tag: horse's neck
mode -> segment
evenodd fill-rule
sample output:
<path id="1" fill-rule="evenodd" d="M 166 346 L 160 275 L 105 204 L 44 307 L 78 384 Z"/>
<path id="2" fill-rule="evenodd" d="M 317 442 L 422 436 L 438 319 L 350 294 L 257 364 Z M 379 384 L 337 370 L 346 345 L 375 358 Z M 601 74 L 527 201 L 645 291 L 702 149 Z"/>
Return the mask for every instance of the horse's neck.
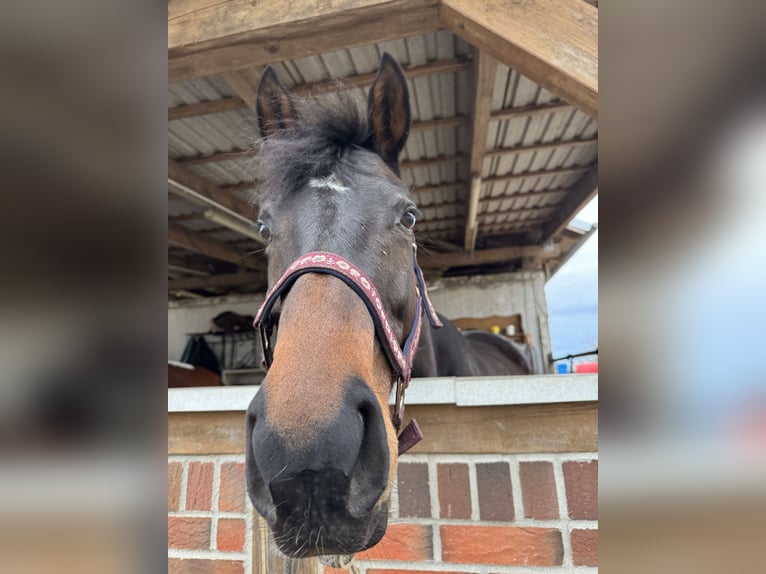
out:
<path id="1" fill-rule="evenodd" d="M 444 317 L 439 316 L 445 326 L 437 330 L 432 327 L 428 321 L 424 321 L 417 353 L 413 365 L 413 377 L 462 376 L 472 376 L 481 374 L 479 369 L 463 337 L 454 325 Z"/>

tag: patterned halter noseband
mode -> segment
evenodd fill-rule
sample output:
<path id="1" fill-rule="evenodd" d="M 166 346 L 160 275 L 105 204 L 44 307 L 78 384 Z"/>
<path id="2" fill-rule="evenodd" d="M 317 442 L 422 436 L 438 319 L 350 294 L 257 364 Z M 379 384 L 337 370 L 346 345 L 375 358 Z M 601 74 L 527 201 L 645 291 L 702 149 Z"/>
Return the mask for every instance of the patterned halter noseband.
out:
<path id="1" fill-rule="evenodd" d="M 366 305 L 375 326 L 375 332 L 383 350 L 396 375 L 396 396 L 392 420 L 398 434 L 398 453 L 403 454 L 423 438 L 422 432 L 413 418 L 399 434 L 404 412 L 404 395 L 412 376 L 412 367 L 419 340 L 423 310 L 431 323 L 436 328 L 443 326 L 428 297 L 422 271 L 417 263 L 416 246 L 413 241 L 413 266 L 418 287 L 415 314 L 412 326 L 403 346 L 400 346 L 386 314 L 380 294 L 370 279 L 357 267 L 339 255 L 328 252 L 310 252 L 296 259 L 269 291 L 255 318 L 254 325 L 259 331 L 264 355 L 263 366 L 268 370 L 273 360 L 273 348 L 271 341 L 275 324 L 272 309 L 279 297 L 284 295 L 300 276 L 309 273 L 321 273 L 335 276 L 351 287 Z"/>

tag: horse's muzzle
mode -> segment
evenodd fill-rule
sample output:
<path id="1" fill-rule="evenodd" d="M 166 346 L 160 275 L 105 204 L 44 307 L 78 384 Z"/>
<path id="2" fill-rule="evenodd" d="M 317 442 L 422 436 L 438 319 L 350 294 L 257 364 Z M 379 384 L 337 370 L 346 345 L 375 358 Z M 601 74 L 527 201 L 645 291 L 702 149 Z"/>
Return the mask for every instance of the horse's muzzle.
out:
<path id="1" fill-rule="evenodd" d="M 354 378 L 345 384 L 346 391 L 336 413 L 331 418 L 305 414 L 292 421 L 279 420 L 270 414 L 269 385 L 265 383 L 248 408 L 246 467 L 248 493 L 256 509 L 269 523 L 280 550 L 289 556 L 298 557 L 326 554 L 354 553 L 374 545 L 385 532 L 387 520 L 387 503 L 380 500 L 388 484 L 390 459 L 383 414 L 374 394 L 360 378 Z"/>

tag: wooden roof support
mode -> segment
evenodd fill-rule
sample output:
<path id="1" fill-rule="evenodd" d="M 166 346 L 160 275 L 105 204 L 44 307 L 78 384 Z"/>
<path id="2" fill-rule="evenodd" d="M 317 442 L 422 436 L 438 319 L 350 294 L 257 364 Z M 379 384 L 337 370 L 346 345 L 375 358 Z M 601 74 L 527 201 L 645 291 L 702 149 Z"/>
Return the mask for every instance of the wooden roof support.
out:
<path id="1" fill-rule="evenodd" d="M 176 161 L 168 159 L 168 183 L 171 191 L 199 204 L 221 210 L 243 220 L 246 224 L 251 222 L 250 216 L 253 210 L 249 205 L 231 193 L 218 188 L 215 184 L 190 170 Z"/>
<path id="2" fill-rule="evenodd" d="M 441 28 L 437 0 L 350 0 L 326 2 L 299 0 L 288 2 L 281 0 L 200 0 L 193 2 L 182 0 L 170 0 L 168 4 L 168 72 L 170 81 L 179 81 L 248 68 L 259 65 L 390 40 L 412 35 L 433 32 Z"/>
<path id="3" fill-rule="evenodd" d="M 471 0 L 441 0 L 439 10 L 441 24 L 481 50 L 487 52 L 505 64 L 523 74 L 592 117 L 597 117 L 598 109 L 598 9 L 580 0 L 527 0 L 523 2 L 512 0 L 499 0 L 490 3 Z"/>
<path id="4" fill-rule="evenodd" d="M 217 275 L 206 277 L 196 277 L 177 279 L 168 281 L 168 291 L 179 290 L 200 289 L 232 287 L 251 284 L 261 287 L 266 283 L 266 274 L 263 270 L 258 272 L 249 272 Z"/>
<path id="5" fill-rule="evenodd" d="M 574 109 L 572 105 L 565 102 L 552 102 L 543 104 L 532 104 L 527 106 L 512 108 L 508 108 L 492 111 L 490 121 L 497 121 L 510 120 L 522 117 L 526 118 L 539 115 L 544 115 L 557 112 Z"/>
<path id="6" fill-rule="evenodd" d="M 179 246 L 191 251 L 252 269 L 258 269 L 260 264 L 253 258 L 248 259 L 245 254 L 241 253 L 222 242 L 211 239 L 200 234 L 195 233 L 176 223 L 168 222 L 168 243 Z"/>
<path id="7" fill-rule="evenodd" d="M 481 183 L 483 161 L 486 145 L 497 61 L 485 51 L 479 51 L 475 75 L 475 95 L 472 122 L 470 164 L 469 171 L 471 178 L 468 201 L 468 214 L 465 229 L 464 250 L 469 253 L 474 250 L 478 231 L 477 213 L 481 190 Z"/>
<path id="8" fill-rule="evenodd" d="M 511 154 L 512 153 L 523 153 L 543 151 L 581 145 L 598 144 L 598 138 L 594 136 L 589 138 L 548 142 L 526 145 L 515 146 L 507 148 L 496 148 L 485 151 L 485 157 L 491 157 Z"/>
<path id="9" fill-rule="evenodd" d="M 558 249 L 555 245 L 546 247 L 534 246 L 523 246 L 507 247 L 475 251 L 471 254 L 465 253 L 428 253 L 424 251 L 419 257 L 419 263 L 424 270 L 446 269 L 452 267 L 497 263 L 525 257 L 555 257 L 559 255 Z"/>
<path id="10" fill-rule="evenodd" d="M 168 109 L 168 121 L 183 119 L 209 114 L 225 112 L 244 108 L 248 105 L 239 97 L 228 97 L 220 99 L 191 104 L 187 104 L 174 107 Z"/>
<path id="11" fill-rule="evenodd" d="M 214 113 L 254 107 L 239 97 L 229 97 L 215 100 L 179 106 L 168 109 L 168 120 L 181 119 Z M 291 88 L 292 93 L 302 96 L 330 91 L 336 91 L 340 88 L 367 87 L 371 84 L 378 71 L 371 73 L 354 75 L 339 79 L 324 80 L 296 86 Z M 406 75 L 410 79 L 441 73 L 452 73 L 470 68 L 472 64 L 468 58 L 451 58 L 429 62 L 425 64 L 416 66 L 403 66 Z M 232 88 L 239 92 L 233 84 L 237 84 L 243 73 L 225 73 L 224 77 Z M 245 94 L 250 93 L 251 89 L 257 87 L 257 81 L 254 77 L 246 78 Z M 417 123 L 413 125 L 414 129 L 430 129 L 429 122 L 419 122 L 423 125 L 419 128 Z M 466 121 L 465 117 L 460 119 L 458 125 Z M 448 118 L 454 121 L 458 118 Z"/>
<path id="12" fill-rule="evenodd" d="M 598 191 L 598 161 L 591 168 L 569 192 L 550 221 L 545 224 L 542 229 L 542 235 L 540 238 L 530 237 L 530 239 L 542 242 L 547 241 L 557 234 L 566 227 L 575 215 L 593 199 Z"/>
<path id="13" fill-rule="evenodd" d="M 226 83 L 234 92 L 252 111 L 256 111 L 256 96 L 258 84 L 263 70 L 263 66 L 256 66 L 251 68 L 223 73 L 223 78 Z"/>

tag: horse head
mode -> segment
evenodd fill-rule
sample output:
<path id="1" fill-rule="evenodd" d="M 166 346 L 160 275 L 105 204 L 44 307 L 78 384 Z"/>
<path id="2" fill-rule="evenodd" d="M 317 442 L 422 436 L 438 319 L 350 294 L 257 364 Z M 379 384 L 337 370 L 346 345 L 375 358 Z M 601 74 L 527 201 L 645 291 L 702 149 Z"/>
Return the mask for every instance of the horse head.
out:
<path id="1" fill-rule="evenodd" d="M 328 103 L 317 100 L 298 102 L 270 68 L 265 69 L 257 92 L 257 110 L 262 137 L 257 162 L 259 232 L 265 242 L 272 295 L 256 321 L 277 323 L 275 342 L 266 377 L 248 409 L 246 463 L 248 493 L 257 511 L 266 519 L 282 552 L 292 557 L 354 553 L 375 545 L 386 531 L 389 500 L 398 458 L 397 432 L 389 407 L 389 396 L 399 370 L 391 357 L 393 344 L 401 348 L 419 326 L 421 289 L 413 265 L 413 227 L 419 214 L 406 186 L 399 177 L 398 156 L 405 144 L 411 124 L 407 83 L 400 66 L 386 53 L 369 91 L 366 113 L 349 96 L 337 95 Z M 328 267 L 327 258 L 348 272 L 291 273 L 298 265 L 313 265 L 314 259 Z M 352 279 L 360 285 L 369 284 L 375 298 L 361 296 Z M 394 343 L 383 344 L 387 327 Z M 382 306 L 380 314 L 370 307 Z"/>

